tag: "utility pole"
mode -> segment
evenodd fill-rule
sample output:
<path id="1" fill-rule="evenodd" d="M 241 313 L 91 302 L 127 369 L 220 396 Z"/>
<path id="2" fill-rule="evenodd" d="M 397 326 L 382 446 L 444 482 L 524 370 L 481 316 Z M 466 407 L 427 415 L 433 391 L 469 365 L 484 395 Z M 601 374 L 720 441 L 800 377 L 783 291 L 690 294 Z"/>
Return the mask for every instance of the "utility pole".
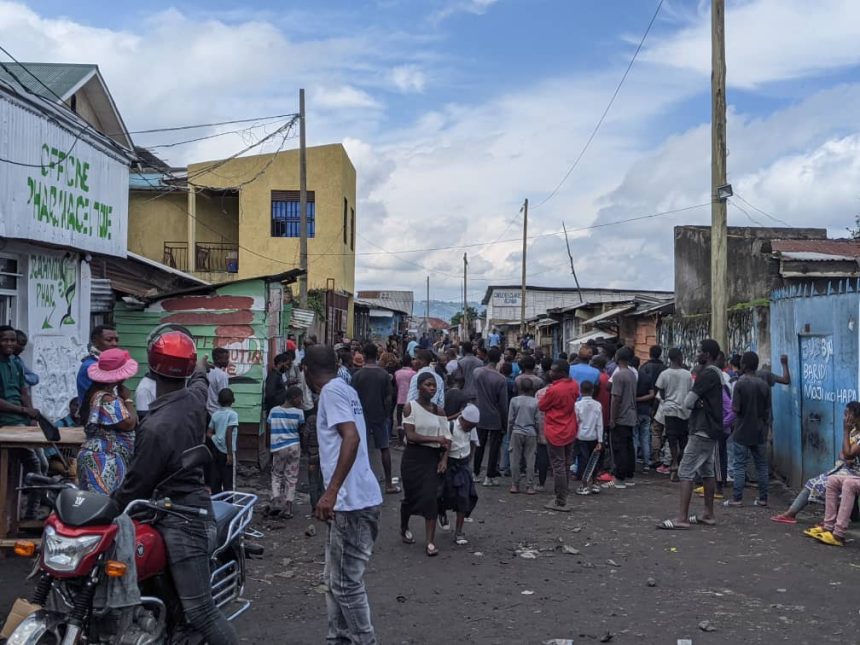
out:
<path id="1" fill-rule="evenodd" d="M 463 270 L 464 274 L 463 285 L 463 311 L 462 320 L 465 337 L 460 341 L 469 339 L 469 320 L 468 311 L 467 268 L 468 266 L 467 253 L 464 252 L 463 261 Z"/>
<path id="2" fill-rule="evenodd" d="M 526 266 L 527 254 L 527 237 L 528 215 L 528 200 L 526 197 L 522 210 L 524 216 L 523 227 L 522 265 L 521 282 L 521 308 L 520 312 L 521 336 L 524 337 L 526 333 L 526 292 L 527 270 Z"/>
<path id="3" fill-rule="evenodd" d="M 429 336 L 430 330 L 429 326 L 430 298 L 430 279 L 429 274 L 426 278 L 426 292 L 425 315 L 425 331 Z"/>
<path id="4" fill-rule="evenodd" d="M 723 351 L 728 352 L 727 339 L 727 207 L 725 199 L 720 199 L 717 189 L 727 184 L 726 161 L 727 152 L 726 141 L 726 95 L 725 35 L 724 30 L 725 0 L 712 0 L 712 204 L 711 243 L 711 335 L 719 344 Z"/>
<path id="5" fill-rule="evenodd" d="M 300 191 L 300 267 L 305 273 L 300 279 L 300 304 L 302 308 L 307 308 L 308 277 L 307 273 L 308 267 L 307 204 L 307 167 L 306 142 L 305 95 L 304 89 L 299 89 L 300 153 L 299 157 L 300 175 L 299 179 Z"/>

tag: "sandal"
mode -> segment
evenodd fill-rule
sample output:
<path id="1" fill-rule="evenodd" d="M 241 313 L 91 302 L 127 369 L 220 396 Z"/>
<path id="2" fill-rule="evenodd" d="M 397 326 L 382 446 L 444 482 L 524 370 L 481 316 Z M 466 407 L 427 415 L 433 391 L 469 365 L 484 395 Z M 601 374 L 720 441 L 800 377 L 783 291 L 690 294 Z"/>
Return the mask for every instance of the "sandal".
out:
<path id="1" fill-rule="evenodd" d="M 793 525 L 797 524 L 797 520 L 784 514 L 780 514 L 769 518 L 774 522 L 789 525 Z"/>
<path id="2" fill-rule="evenodd" d="M 426 545 L 426 553 L 428 557 L 433 557 L 438 555 L 439 551 L 433 543 L 430 543 Z"/>
<path id="3" fill-rule="evenodd" d="M 414 544 L 415 542 L 414 535 L 410 530 L 406 529 L 406 530 L 401 531 L 401 539 L 404 544 Z"/>
<path id="4" fill-rule="evenodd" d="M 678 524 L 672 520 L 665 520 L 656 525 L 656 529 L 667 530 L 689 530 L 690 527 Z"/>
<path id="5" fill-rule="evenodd" d="M 467 545 L 468 541 L 465 535 L 466 534 L 459 534 L 455 536 L 455 544 L 460 546 Z"/>
<path id="6" fill-rule="evenodd" d="M 691 525 L 696 525 L 715 526 L 717 521 L 713 518 L 703 518 L 693 514 L 688 517 L 688 520 Z"/>
<path id="7" fill-rule="evenodd" d="M 820 525 L 815 526 L 810 528 L 803 531 L 803 534 L 809 537 L 816 538 L 822 533 L 827 531 L 824 527 Z"/>
<path id="8" fill-rule="evenodd" d="M 818 541 L 831 546 L 845 547 L 845 542 L 844 538 L 836 535 L 830 531 L 825 530 L 815 536 Z"/>

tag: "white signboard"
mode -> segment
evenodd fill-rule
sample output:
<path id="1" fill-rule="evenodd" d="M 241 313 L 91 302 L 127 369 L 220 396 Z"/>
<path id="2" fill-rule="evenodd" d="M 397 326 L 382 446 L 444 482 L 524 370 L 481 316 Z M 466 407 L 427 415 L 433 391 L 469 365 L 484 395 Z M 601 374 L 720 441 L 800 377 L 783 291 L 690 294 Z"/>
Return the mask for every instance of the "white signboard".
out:
<path id="1" fill-rule="evenodd" d="M 492 296 L 492 303 L 494 307 L 519 307 L 521 302 L 521 290 L 494 290 Z"/>
<path id="2" fill-rule="evenodd" d="M 28 305 L 28 319 L 31 332 L 46 335 L 70 335 L 77 332 L 79 328 L 78 322 L 80 315 L 80 281 L 78 277 L 78 253 L 69 252 L 64 254 L 30 254 L 27 271 Z"/>
<path id="3" fill-rule="evenodd" d="M 127 250 L 128 169 L 127 162 L 87 142 L 89 132 L 81 132 L 81 126 L 69 125 L 67 130 L 45 116 L 23 107 L 0 93 L 0 121 L 3 125 L 3 135 L 0 139 L 0 158 L 17 161 L 19 165 L 4 162 L 0 179 L 0 236 L 44 242 L 77 249 L 125 257 Z"/>

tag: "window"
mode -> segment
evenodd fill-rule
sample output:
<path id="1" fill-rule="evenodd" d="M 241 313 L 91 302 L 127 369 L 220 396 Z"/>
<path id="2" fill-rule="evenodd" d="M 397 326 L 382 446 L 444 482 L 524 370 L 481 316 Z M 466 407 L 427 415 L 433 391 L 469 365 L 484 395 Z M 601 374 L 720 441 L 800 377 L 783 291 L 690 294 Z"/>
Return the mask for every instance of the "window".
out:
<path id="1" fill-rule="evenodd" d="M 350 249 L 354 251 L 355 249 L 356 223 L 355 225 L 355 210 L 353 207 L 351 210 L 351 238 Z"/>
<path id="2" fill-rule="evenodd" d="M 347 228 L 348 220 L 348 203 L 346 198 L 344 198 L 343 215 L 343 228 L 342 226 L 343 242 L 345 246 L 348 242 L 348 232 Z"/>
<path id="3" fill-rule="evenodd" d="M 271 200 L 272 215 L 271 232 L 271 237 L 287 237 L 296 238 L 301 237 L 300 218 L 300 198 L 299 191 L 271 191 Z M 315 237 L 315 193 L 307 190 L 307 236 L 311 238 Z"/>
<path id="4" fill-rule="evenodd" d="M 17 300 L 18 278 L 20 277 L 18 259 L 13 257 L 3 256 L 0 259 L 0 324 L 17 326 Z"/>

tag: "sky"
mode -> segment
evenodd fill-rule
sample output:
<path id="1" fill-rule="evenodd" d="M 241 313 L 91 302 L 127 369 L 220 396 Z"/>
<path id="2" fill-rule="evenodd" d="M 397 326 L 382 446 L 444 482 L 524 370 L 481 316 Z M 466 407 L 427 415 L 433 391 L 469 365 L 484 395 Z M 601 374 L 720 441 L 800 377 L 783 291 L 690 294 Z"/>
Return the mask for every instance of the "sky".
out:
<path id="1" fill-rule="evenodd" d="M 425 277 L 431 277 L 431 299 L 461 299 L 463 254 L 469 254 L 469 298 L 479 300 L 488 286 L 520 283 L 523 200 L 529 198 L 527 265 L 529 285 L 566 286 L 573 284 L 561 223 L 568 229 L 578 277 L 584 287 L 667 289 L 673 288 L 673 226 L 710 222 L 710 1 L 666 0 L 608 115 L 576 167 L 571 170 L 615 90 L 657 8 L 657 0 L 348 0 L 276 2 L 272 0 L 131 3 L 0 0 L 0 43 L 20 61 L 97 63 L 130 131 L 295 113 L 299 88 L 306 88 L 308 145 L 343 142 L 358 173 L 357 289 L 413 289 L 423 296 Z M 850 0 L 727 0 L 726 24 L 729 178 L 736 196 L 728 205 L 729 226 L 816 226 L 842 237 L 860 211 L 860 2 Z M 224 136 L 155 151 L 175 164 L 225 157 L 272 132 L 278 124 L 265 122 L 238 134 L 235 125 L 194 131 L 195 136 L 224 132 Z M 134 135 L 136 144 L 149 146 L 178 140 L 174 135 Z"/>

